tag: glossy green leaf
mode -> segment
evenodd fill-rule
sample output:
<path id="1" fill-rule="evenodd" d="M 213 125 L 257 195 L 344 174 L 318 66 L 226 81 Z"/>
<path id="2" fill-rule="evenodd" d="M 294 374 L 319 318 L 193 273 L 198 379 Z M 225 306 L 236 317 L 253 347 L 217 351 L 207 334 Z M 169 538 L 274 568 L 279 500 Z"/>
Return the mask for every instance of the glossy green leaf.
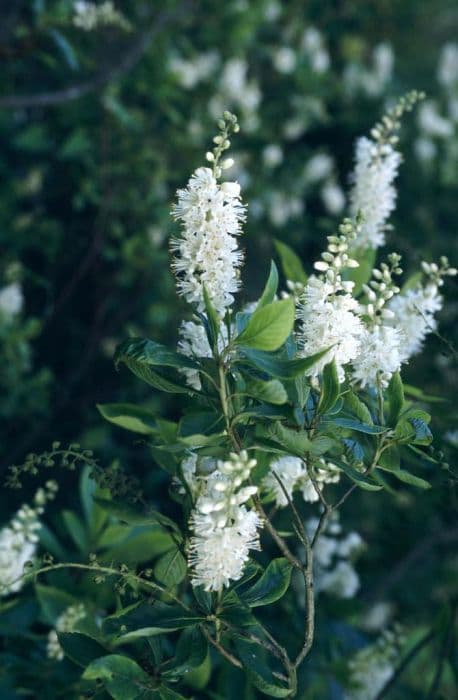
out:
<path id="1" fill-rule="evenodd" d="M 244 592 L 241 596 L 242 601 L 250 607 L 254 607 L 268 605 L 280 599 L 286 592 L 290 584 L 292 569 L 291 564 L 284 558 L 278 558 L 271 561 L 259 580 L 247 591 Z"/>
<path id="2" fill-rule="evenodd" d="M 294 301 L 290 298 L 273 302 L 255 310 L 253 314 L 250 318 L 245 328 L 236 339 L 237 344 L 243 346 L 266 351 L 275 351 L 283 345 L 293 329 L 295 313 Z"/>
<path id="3" fill-rule="evenodd" d="M 288 396 L 285 388 L 281 382 L 277 379 L 265 381 L 254 379 L 249 379 L 246 384 L 245 393 L 260 401 L 277 405 L 282 405 L 286 403 L 288 399 Z"/>
<path id="4" fill-rule="evenodd" d="M 57 632 L 59 642 L 66 656 L 74 663 L 84 668 L 86 668 L 93 660 L 107 655 L 108 650 L 95 640 L 88 636 L 79 632 L 61 632 Z"/>
<path id="5" fill-rule="evenodd" d="M 345 410 L 354 415 L 361 422 L 367 425 L 371 425 L 373 422 L 371 414 L 368 408 L 364 403 L 352 390 L 347 390 L 344 395 L 344 404 Z"/>
<path id="6" fill-rule="evenodd" d="M 334 426 L 344 428 L 358 432 L 375 435 L 378 434 L 382 434 L 388 430 L 388 427 L 362 423 L 359 421 L 346 418 L 335 418 L 322 421 L 321 425 L 325 428 Z"/>
<path id="7" fill-rule="evenodd" d="M 113 403 L 109 404 L 96 404 L 101 415 L 109 422 L 130 431 L 141 434 L 150 434 L 155 432 L 157 428 L 155 420 L 151 411 L 131 404 L 119 403 Z"/>
<path id="8" fill-rule="evenodd" d="M 277 293 L 279 280 L 278 271 L 274 261 L 271 261 L 271 266 L 269 276 L 262 294 L 259 300 L 256 308 L 258 309 L 271 303 L 274 301 L 276 293 Z"/>
<path id="9" fill-rule="evenodd" d="M 298 282 L 303 284 L 307 284 L 307 275 L 304 269 L 301 261 L 298 255 L 293 251 L 291 247 L 275 238 L 274 243 L 276 251 L 280 259 L 283 272 L 286 279 L 294 282 Z"/>
<path id="10" fill-rule="evenodd" d="M 117 614 L 106 618 L 104 622 L 104 630 L 108 633 L 114 633 L 119 635 L 118 643 L 126 643 L 142 637 L 152 636 L 166 632 L 191 627 L 205 620 L 205 618 L 192 612 L 188 612 L 177 605 L 169 605 L 159 602 L 155 602 L 151 604 L 143 603 L 124 614 Z"/>
<path id="11" fill-rule="evenodd" d="M 317 414 L 322 415 L 331 410 L 337 401 L 340 391 L 340 384 L 335 359 L 324 367 L 322 377 L 320 398 L 317 409 Z"/>
<path id="12" fill-rule="evenodd" d="M 268 353 L 257 350 L 250 350 L 243 347 L 243 358 L 252 366 L 271 375 L 271 376 L 282 379 L 292 379 L 306 372 L 318 362 L 328 351 L 328 349 L 319 352 L 311 356 L 307 357 L 290 360 L 274 357 Z"/>
<path id="13" fill-rule="evenodd" d="M 220 331 L 221 320 L 216 311 L 208 294 L 205 284 L 203 287 L 203 292 L 207 323 L 206 328 L 207 335 L 210 347 L 212 350 L 216 350 L 218 346 L 218 339 Z"/>
<path id="14" fill-rule="evenodd" d="M 379 491 L 382 487 L 374 483 L 374 482 L 370 477 L 365 475 L 361 472 L 342 461 L 337 459 L 333 457 L 333 462 L 339 469 L 345 473 L 348 478 L 364 490 L 373 491 Z"/>
<path id="15" fill-rule="evenodd" d="M 97 659 L 88 665 L 83 674 L 84 680 L 98 680 L 102 682 L 107 691 L 114 700 L 139 700 L 142 695 L 147 691 L 153 691 L 157 686 L 154 680 L 132 659 L 123 655 L 111 654 Z"/>
<path id="16" fill-rule="evenodd" d="M 166 553 L 159 559 L 154 568 L 154 575 L 158 581 L 168 587 L 172 587 L 177 585 L 185 578 L 187 570 L 187 562 L 183 555 L 178 548 L 175 548 Z"/>
<path id="17" fill-rule="evenodd" d="M 285 686 L 284 683 L 274 676 L 265 650 L 257 644 L 240 636 L 234 635 L 233 640 L 237 653 L 251 682 L 262 692 L 271 697 L 283 698 L 291 695 L 291 689 Z"/>
<path id="18" fill-rule="evenodd" d="M 198 627 L 193 627 L 184 630 L 179 638 L 176 649 L 176 653 L 173 659 L 165 664 L 161 673 L 161 677 L 170 680 L 180 679 L 194 669 L 203 664 L 206 659 L 208 651 L 208 645 L 207 641 Z"/>
<path id="19" fill-rule="evenodd" d="M 404 406 L 404 392 L 402 380 L 399 372 L 395 372 L 392 376 L 386 392 L 386 394 L 389 404 L 389 409 L 387 412 L 387 421 L 389 426 L 395 427 Z"/>

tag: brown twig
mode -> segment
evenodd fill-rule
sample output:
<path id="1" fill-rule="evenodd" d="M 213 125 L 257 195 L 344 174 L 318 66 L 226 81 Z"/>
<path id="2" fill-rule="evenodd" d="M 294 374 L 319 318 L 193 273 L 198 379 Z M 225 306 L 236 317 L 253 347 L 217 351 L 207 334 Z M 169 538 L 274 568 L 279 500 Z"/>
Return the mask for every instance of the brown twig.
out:
<path id="1" fill-rule="evenodd" d="M 153 25 L 144 31 L 133 43 L 130 48 L 121 58 L 119 62 L 98 73 L 91 79 L 74 84 L 59 90 L 29 95 L 8 95 L 0 98 L 0 108 L 14 109 L 51 106 L 79 99 L 88 94 L 97 91 L 131 71 L 141 59 L 153 40 L 164 28 L 170 21 L 183 12 L 188 12 L 189 8 L 187 3 L 179 6 L 175 11 L 163 12 L 158 15 Z"/>

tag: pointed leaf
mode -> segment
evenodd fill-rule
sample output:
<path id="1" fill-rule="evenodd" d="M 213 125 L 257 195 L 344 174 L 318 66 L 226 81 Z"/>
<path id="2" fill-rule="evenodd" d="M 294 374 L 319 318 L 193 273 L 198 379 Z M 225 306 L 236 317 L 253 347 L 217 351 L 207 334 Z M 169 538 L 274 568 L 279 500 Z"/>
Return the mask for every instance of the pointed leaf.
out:
<path id="1" fill-rule="evenodd" d="M 274 243 L 276 250 L 281 262 L 283 272 L 286 279 L 295 282 L 299 282 L 303 284 L 307 284 L 307 276 L 302 265 L 302 263 L 298 255 L 286 244 L 274 238 Z"/>
<path id="2" fill-rule="evenodd" d="M 156 431 L 157 427 L 152 412 L 148 410 L 131 404 L 119 403 L 111 403 L 109 404 L 97 404 L 97 408 L 102 416 L 108 421 L 118 426 L 130 431 L 142 434 L 150 434 Z"/>
<path id="3" fill-rule="evenodd" d="M 274 261 L 271 261 L 271 266 L 269 276 L 265 287 L 256 307 L 258 309 L 271 303 L 274 301 L 276 293 L 277 293 L 279 280 L 278 271 Z"/>
<path id="4" fill-rule="evenodd" d="M 249 590 L 244 592 L 241 596 L 242 601 L 250 607 L 254 607 L 268 605 L 280 599 L 286 592 L 290 584 L 292 569 L 291 564 L 284 558 L 277 558 L 270 562 L 267 568 L 260 578 Z"/>
<path id="5" fill-rule="evenodd" d="M 290 298 L 279 301 L 276 301 L 257 309 L 250 318 L 245 328 L 236 339 L 237 344 L 244 346 L 266 351 L 275 351 L 283 345 L 293 329 L 295 313 L 294 300 Z"/>

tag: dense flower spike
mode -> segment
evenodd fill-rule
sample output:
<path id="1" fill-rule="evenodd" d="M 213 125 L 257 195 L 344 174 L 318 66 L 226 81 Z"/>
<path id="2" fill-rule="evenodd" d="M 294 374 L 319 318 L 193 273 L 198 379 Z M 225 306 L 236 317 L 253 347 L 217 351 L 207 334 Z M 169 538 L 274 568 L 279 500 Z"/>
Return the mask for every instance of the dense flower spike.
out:
<path id="1" fill-rule="evenodd" d="M 230 167 L 233 163 L 231 159 L 225 159 L 220 164 L 220 157 L 230 144 L 228 137 L 231 131 L 238 131 L 238 125 L 235 117 L 225 112 L 225 117 L 220 123 L 221 133 L 213 139 L 216 145 L 213 151 L 207 153 L 207 160 L 213 164 L 213 168 L 199 167 L 190 178 L 187 188 L 178 191 L 178 201 L 173 210 L 173 217 L 182 222 L 183 233 L 181 238 L 173 240 L 171 246 L 174 256 L 172 267 L 177 276 L 178 291 L 201 312 L 205 310 L 204 295 L 204 287 L 218 313 L 223 316 L 232 303 L 236 292 L 240 288 L 239 271 L 243 257 L 238 248 L 237 237 L 241 232 L 241 225 L 245 218 L 245 207 L 240 200 L 240 186 L 235 182 L 218 183 L 222 170 Z"/>
<path id="2" fill-rule="evenodd" d="M 403 640 L 399 628 L 393 631 L 389 630 L 384 632 L 374 644 L 359 650 L 349 662 L 350 678 L 350 686 L 344 694 L 344 700 L 375 700 L 382 689 L 394 674 L 397 658 L 399 654 L 399 647 Z"/>
<path id="3" fill-rule="evenodd" d="M 356 143 L 355 168 L 352 178 L 352 188 L 350 193 L 351 211 L 355 217 L 360 212 L 364 220 L 355 245 L 361 248 L 378 248 L 385 243 L 385 234 L 388 228 L 388 220 L 395 207 L 396 201 L 396 190 L 393 183 L 397 176 L 402 157 L 395 147 L 398 141 L 396 133 L 400 127 L 400 121 L 404 112 L 412 110 L 413 105 L 424 96 L 414 91 L 401 99 L 382 119 L 371 131 L 371 139 L 362 136 Z"/>
<path id="4" fill-rule="evenodd" d="M 237 580 L 241 577 L 251 549 L 259 549 L 259 537 L 258 530 L 261 526 L 261 521 L 256 512 L 247 508 L 245 504 L 257 491 L 257 487 L 244 485 L 256 463 L 245 451 L 238 454 L 231 454 L 227 461 L 217 461 L 216 469 L 206 480 L 205 489 L 198 499 L 190 523 L 194 535 L 190 540 L 189 563 L 192 568 L 192 585 L 197 586 L 202 585 L 206 591 L 220 591 L 233 580 Z"/>
<path id="5" fill-rule="evenodd" d="M 78 622 L 86 616 L 86 611 L 84 605 L 80 603 L 68 607 L 58 618 L 56 624 L 55 629 L 51 630 L 48 635 L 47 645 L 46 649 L 48 658 L 58 661 L 62 661 L 64 658 L 64 652 L 59 642 L 58 636 L 58 632 L 73 632 Z"/>
<path id="6" fill-rule="evenodd" d="M 403 272 L 399 265 L 401 259 L 398 254 L 394 253 L 388 256 L 389 264 L 383 262 L 379 269 L 374 269 L 372 273 L 373 280 L 363 287 L 367 303 L 360 308 L 367 326 L 362 336 L 361 351 L 353 361 L 353 379 L 363 387 L 367 385 L 386 387 L 394 373 L 400 369 L 402 360 L 402 351 L 404 340 L 404 334 L 398 328 L 387 325 L 394 317 L 394 313 L 386 305 L 400 290 L 393 280 L 393 275 L 398 275 Z"/>
<path id="7" fill-rule="evenodd" d="M 421 350 L 426 336 L 436 330 L 437 324 L 435 314 L 442 309 L 443 299 L 438 289 L 444 284 L 444 277 L 457 275 L 457 270 L 449 266 L 448 260 L 445 256 L 440 258 L 440 265 L 433 263 L 422 263 L 422 268 L 426 278 L 426 283 L 419 283 L 415 286 L 396 296 L 389 302 L 389 310 L 393 313 L 392 325 L 400 330 L 403 336 L 401 351 L 402 362 L 406 362 Z"/>
<path id="8" fill-rule="evenodd" d="M 304 293 L 300 300 L 298 315 L 300 326 L 298 341 L 301 355 L 307 356 L 328 349 L 322 359 L 309 370 L 309 375 L 316 376 L 321 373 L 325 365 L 335 359 L 341 381 L 344 377 L 344 367 L 359 354 L 363 326 L 358 314 L 358 301 L 352 296 L 353 282 L 342 280 L 342 270 L 357 267 L 358 263 L 348 255 L 349 242 L 359 233 L 360 226 L 346 219 L 340 227 L 338 236 L 328 236 L 328 250 L 322 254 L 322 260 L 315 263 L 315 269 L 322 274 L 318 277 L 312 276 L 309 280 Z"/>
<path id="9" fill-rule="evenodd" d="M 21 577 L 24 572 L 24 565 L 35 558 L 38 540 L 38 532 L 41 526 L 39 516 L 43 514 L 45 504 L 54 498 L 57 490 L 57 484 L 53 481 L 47 481 L 45 488 L 40 488 L 35 495 L 33 505 L 23 505 L 18 511 L 9 524 L 0 530 L 0 596 L 18 592 L 23 586 L 24 581 Z"/>

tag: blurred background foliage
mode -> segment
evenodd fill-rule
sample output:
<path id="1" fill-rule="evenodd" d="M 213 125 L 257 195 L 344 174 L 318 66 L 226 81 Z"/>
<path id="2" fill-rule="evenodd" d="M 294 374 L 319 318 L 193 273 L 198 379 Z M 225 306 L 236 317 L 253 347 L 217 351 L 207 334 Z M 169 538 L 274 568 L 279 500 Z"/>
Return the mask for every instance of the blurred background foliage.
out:
<path id="1" fill-rule="evenodd" d="M 236 174 L 250 208 L 243 244 L 247 252 L 242 300 L 249 301 L 259 292 L 274 253 L 273 238 L 286 242 L 309 267 L 343 214 L 355 138 L 367 132 L 391 99 L 414 87 L 426 91 L 428 102 L 404 122 L 401 149 L 406 157 L 398 183 L 399 201 L 387 247 L 403 254 L 405 271 L 414 272 L 422 259 L 433 260 L 444 254 L 457 264 L 456 207 L 458 188 L 458 45 L 458 9 L 454 0 L 299 0 L 161 1 L 131 0 L 116 3 L 126 21 L 87 29 L 77 25 L 71 0 L 11 0 L 1 9 L 0 42 L 0 418 L 0 459 L 3 476 L 9 464 L 22 462 L 27 453 L 47 450 L 53 440 L 78 441 L 106 464 L 116 459 L 140 479 L 147 494 L 160 505 L 164 480 L 144 446 L 102 421 L 95 405 L 100 402 L 141 402 L 168 417 L 177 417 L 180 399 L 158 395 L 124 372 L 116 373 L 111 360 L 115 345 L 131 333 L 174 345 L 179 321 L 189 313 L 175 293 L 169 266 L 168 240 L 176 228 L 168 213 L 176 188 L 183 185 L 209 145 L 217 115 L 226 108 L 238 113 L 242 129 L 235 144 Z M 456 596 L 457 558 L 441 556 L 451 542 L 456 544 L 456 491 L 447 474 L 436 473 L 436 489 L 420 493 L 408 487 L 375 498 L 361 492 L 344 511 L 342 519 L 355 526 L 370 545 L 359 563 L 364 592 L 355 609 L 343 611 L 351 621 L 370 601 L 388 599 L 395 617 L 406 623 L 436 614 L 441 604 Z M 405 381 L 447 401 L 431 404 L 437 440 L 453 466 L 453 442 L 457 443 L 455 398 L 457 389 L 456 354 L 453 345 L 458 313 L 454 281 L 446 289 L 448 300 L 440 320 L 440 335 L 429 338 L 426 351 L 405 370 Z M 77 478 L 69 474 L 59 500 L 71 504 Z M 10 507 L 26 496 L 2 490 L 1 501 Z"/>

